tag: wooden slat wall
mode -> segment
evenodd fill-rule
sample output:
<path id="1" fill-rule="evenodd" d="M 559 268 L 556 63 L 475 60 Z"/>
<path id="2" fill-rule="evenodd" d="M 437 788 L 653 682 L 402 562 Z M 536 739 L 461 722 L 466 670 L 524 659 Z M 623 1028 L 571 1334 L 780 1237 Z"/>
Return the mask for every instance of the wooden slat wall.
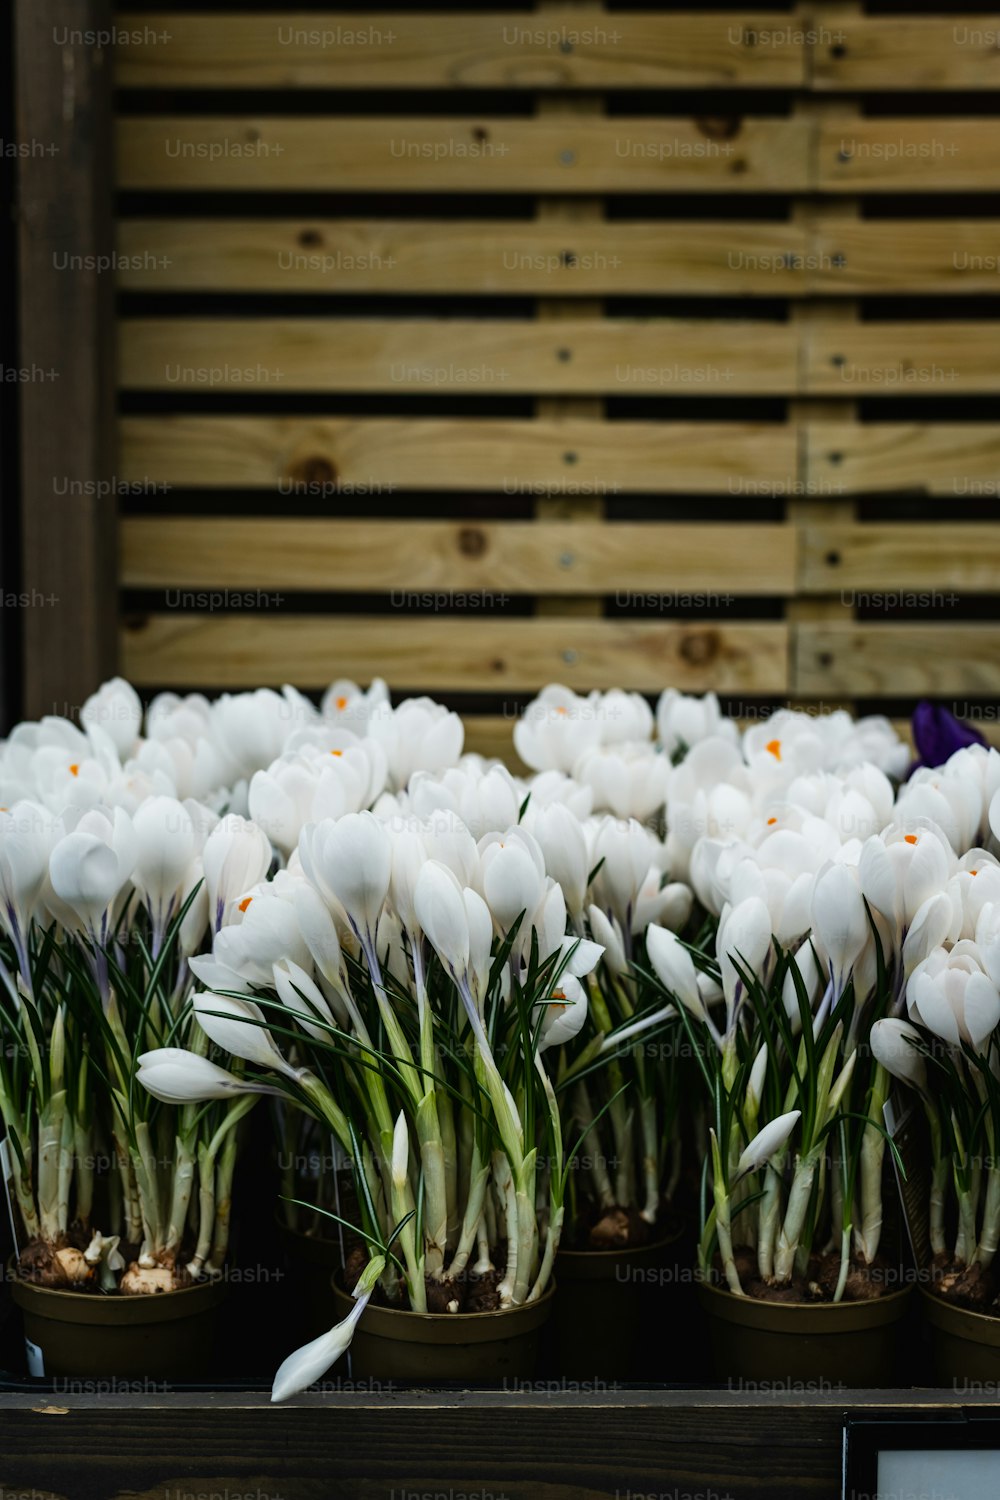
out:
<path id="1" fill-rule="evenodd" d="M 1000 77 L 1000 13 L 880 14 L 857 0 L 822 0 L 768 12 L 626 11 L 540 0 L 534 9 L 210 13 L 210 6 L 135 13 L 117 53 L 119 457 L 123 668 L 145 687 L 219 687 L 291 680 L 315 690 L 335 675 L 386 676 L 400 691 L 432 691 L 481 716 L 476 748 L 504 749 L 511 712 L 544 683 L 720 691 L 740 717 L 771 701 L 878 703 L 900 713 L 925 694 L 989 718 L 1000 693 L 1000 206 L 1000 123 L 988 100 Z"/>

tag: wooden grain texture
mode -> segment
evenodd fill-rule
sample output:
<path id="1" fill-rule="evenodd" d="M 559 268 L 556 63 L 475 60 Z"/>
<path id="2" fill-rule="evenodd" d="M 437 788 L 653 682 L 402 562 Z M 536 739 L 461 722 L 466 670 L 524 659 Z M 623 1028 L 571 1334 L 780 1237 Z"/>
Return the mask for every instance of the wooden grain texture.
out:
<path id="1" fill-rule="evenodd" d="M 575 8 L 554 6 L 542 16 L 523 13 L 446 14 L 285 12 L 227 15 L 146 14 L 118 50 L 116 79 L 125 88 L 330 88 L 459 89 L 786 88 L 799 86 L 805 78 L 805 50 L 799 33 L 782 13 L 696 13 L 663 15 L 620 12 L 582 16 Z M 761 27 L 767 31 L 768 45 L 757 45 Z"/>
<path id="2" fill-rule="evenodd" d="M 807 239 L 797 227 L 782 223 L 563 223 L 462 220 L 458 222 L 330 219 L 224 219 L 180 217 L 120 220 L 118 228 L 119 283 L 124 290 L 266 292 L 485 293 L 507 295 L 546 295 L 671 293 L 676 295 L 799 296 L 811 285 Z M 835 251 L 823 253 L 833 291 L 836 287 Z M 973 242 L 985 252 L 996 243 L 987 237 L 988 226 Z"/>
<path id="3" fill-rule="evenodd" d="M 842 623 L 800 624 L 795 632 L 791 691 L 798 694 L 915 697 L 942 697 L 960 715 L 963 696 L 1000 695 L 1000 623 L 960 623 L 948 619 L 952 607 L 945 591 L 938 591 L 928 607 L 935 617 L 925 622 L 887 623 L 868 620 Z M 880 607 L 876 596 L 871 607 Z"/>
<path id="4" fill-rule="evenodd" d="M 814 187 L 828 193 L 924 193 L 995 192 L 1000 151 L 1000 120 L 987 117 L 974 119 L 943 117 L 933 118 L 859 119 L 846 126 L 834 120 L 820 125 Z"/>
<path id="5" fill-rule="evenodd" d="M 691 525 L 528 522 L 496 523 L 462 522 L 131 517 L 122 521 L 121 583 L 128 588 L 276 588 L 338 592 L 366 590 L 500 591 L 522 593 L 618 595 L 621 604 L 661 595 L 719 590 L 742 595 L 786 595 L 796 587 L 796 537 L 783 525 Z"/>
<path id="6" fill-rule="evenodd" d="M 925 16 L 863 16 L 843 18 L 823 28 L 810 55 L 810 87 L 819 91 L 870 89 L 878 92 L 953 90 L 988 91 L 1000 87 L 999 15 L 961 14 Z"/>
<path id="7" fill-rule="evenodd" d="M 535 120 L 485 117 L 433 119 L 411 115 L 391 118 L 262 116 L 135 116 L 119 121 L 117 136 L 118 187 L 135 190 L 196 190 L 541 193 L 713 192 L 744 193 L 806 189 L 810 186 L 810 141 L 792 120 L 745 118 L 735 121 L 646 118 Z"/>
<path id="8" fill-rule="evenodd" d="M 205 370 L 219 370 L 218 389 L 243 389 L 245 372 L 261 365 L 281 373 L 282 391 L 378 392 L 451 391 L 505 395 L 542 392 L 625 395 L 731 395 L 794 390 L 798 373 L 798 340 L 790 326 L 765 321 L 690 319 L 560 319 L 555 328 L 529 320 L 252 318 L 163 318 L 123 320 L 119 326 L 119 378 L 123 389 L 194 391 L 205 388 Z"/>
<path id="9" fill-rule="evenodd" d="M 1000 526 L 965 523 L 948 524 L 944 517 L 940 523 L 919 523 L 903 520 L 894 524 L 819 525 L 802 528 L 799 585 L 805 593 L 830 594 L 846 590 L 881 591 L 919 591 L 918 598 L 937 590 L 995 593 L 1000 589 Z"/>
<path id="10" fill-rule="evenodd" d="M 6 1490 L 79 1500 L 126 1500 L 127 1496 L 254 1495 L 259 1500 L 379 1500 L 410 1493 L 504 1495 L 509 1500 L 592 1500 L 613 1495 L 703 1495 L 706 1500 L 840 1500 L 844 1414 L 900 1419 L 961 1414 L 969 1406 L 995 1411 L 988 1397 L 943 1391 L 837 1391 L 827 1396 L 680 1391 L 611 1390 L 597 1395 L 517 1390 L 492 1393 L 399 1392 L 363 1396 L 346 1391 L 300 1397 L 292 1405 L 271 1406 L 266 1393 L 123 1396 L 119 1394 L 0 1395 L 0 1437 Z"/>
<path id="11" fill-rule="evenodd" d="M 113 282 L 96 270 L 97 258 L 112 251 L 112 190 L 106 169 L 110 138 L 110 85 L 104 52 L 78 45 L 54 46 L 52 38 L 67 29 L 107 29 L 112 7 L 103 0 L 55 0 L 43 9 L 30 0 L 17 0 L 13 10 L 18 83 L 15 120 L 17 164 L 18 348 L 13 364 L 29 373 L 19 384 L 19 527 L 12 516 L 4 525 L 4 546 L 20 534 L 20 609 L 4 610 L 5 631 L 15 613 L 19 621 L 25 715 L 73 714 L 103 677 L 113 673 L 116 658 L 112 330 Z M 73 256 L 85 257 L 78 269 L 73 268 Z"/>
<path id="12" fill-rule="evenodd" d="M 924 494 L 984 501 L 984 516 L 995 514 L 1000 481 L 1000 425 L 975 422 L 927 422 L 818 423 L 806 428 L 804 449 L 805 483 L 819 493 L 893 492 Z"/>
<path id="13" fill-rule="evenodd" d="M 878 292 L 910 292 L 959 296 L 997 290 L 1000 280 L 1000 221 L 919 219 L 848 222 L 814 209 L 812 231 L 796 224 L 743 222 L 581 223 L 568 229 L 549 224 L 319 219 L 123 219 L 118 223 L 119 285 L 129 291 L 331 292 L 543 294 L 553 296 L 597 293 L 796 298 Z"/>
<path id="14" fill-rule="evenodd" d="M 869 322 L 825 327 L 818 324 L 805 339 L 803 384 L 809 393 L 834 395 L 853 400 L 881 395 L 922 395 L 930 398 L 968 393 L 993 393 L 1000 390 L 1000 325 L 981 317 L 963 322 Z"/>
<path id="15" fill-rule="evenodd" d="M 933 218 L 929 208 L 926 217 L 875 221 L 835 219 L 829 212 L 816 211 L 809 252 L 819 267 L 810 289 L 830 294 L 917 293 L 931 295 L 970 296 L 985 292 L 996 293 L 1000 284 L 1000 221 L 988 219 Z"/>
<path id="16" fill-rule="evenodd" d="M 400 612 L 383 616 L 278 616 L 260 608 L 235 615 L 155 614 L 125 625 L 121 642 L 125 675 L 146 687 L 219 686 L 246 687 L 293 682 L 302 689 L 319 689 L 339 674 L 364 683 L 381 674 L 399 691 L 535 691 L 541 683 L 557 680 L 581 690 L 614 685 L 653 694 L 670 685 L 689 691 L 785 692 L 788 688 L 788 635 L 783 623 L 628 621 L 586 619 L 417 616 Z"/>
<path id="17" fill-rule="evenodd" d="M 611 422 L 569 420 L 318 418 L 171 415 L 124 417 L 119 423 L 120 465 L 125 481 L 201 487 L 276 487 L 293 496 L 328 495 L 332 485 L 350 486 L 353 493 L 411 490 L 487 490 L 517 497 L 556 492 L 610 495 L 632 491 L 673 492 L 783 493 L 798 483 L 798 444 L 795 429 L 781 423 Z"/>

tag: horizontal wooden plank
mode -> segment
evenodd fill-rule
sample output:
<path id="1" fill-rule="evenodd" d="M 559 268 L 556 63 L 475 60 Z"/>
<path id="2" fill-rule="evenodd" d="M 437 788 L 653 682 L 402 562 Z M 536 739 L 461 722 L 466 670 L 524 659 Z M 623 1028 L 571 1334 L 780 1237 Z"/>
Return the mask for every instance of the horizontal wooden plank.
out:
<path id="1" fill-rule="evenodd" d="M 376 392 L 442 390 L 470 393 L 669 394 L 740 394 L 794 391 L 798 377 L 798 332 L 787 324 L 732 320 L 658 319 L 560 320 L 553 326 L 527 320 L 191 318 L 127 319 L 119 324 L 119 376 L 124 389 L 200 391 L 243 388 L 262 366 L 285 391 Z"/>
<path id="2" fill-rule="evenodd" d="M 987 515 L 1000 493 L 1000 425 L 979 423 L 834 423 L 812 425 L 806 429 L 804 479 L 814 493 L 906 492 L 984 500 Z"/>
<path id="3" fill-rule="evenodd" d="M 877 696 L 940 695 L 954 705 L 961 695 L 1000 694 L 1000 624 L 968 623 L 857 623 L 824 621 L 820 624 L 800 624 L 797 628 L 794 652 L 793 691 L 799 694 Z"/>
<path id="4" fill-rule="evenodd" d="M 734 123 L 651 118 L 588 119 L 570 114 L 558 119 L 371 117 L 128 117 L 117 122 L 117 171 L 119 188 L 135 190 L 210 190 L 510 193 L 728 192 L 789 191 L 809 186 L 810 136 L 797 120 L 747 119 Z"/>
<path id="5" fill-rule="evenodd" d="M 994 118 L 960 119 L 942 117 L 934 119 L 897 119 L 825 120 L 820 123 L 815 187 L 820 191 L 856 193 L 995 192 L 1000 151 L 1000 121 Z"/>
<path id="6" fill-rule="evenodd" d="M 992 90 L 1000 86 L 1000 15 L 893 16 L 838 16 L 818 29 L 811 55 L 810 85 L 817 90 Z"/>
<path id="7" fill-rule="evenodd" d="M 805 385 L 809 393 L 861 397 L 884 395 L 911 395 L 946 396 L 969 392 L 991 393 L 1000 390 L 1000 324 L 972 320 L 963 322 L 910 322 L 847 323 L 826 327 L 819 321 L 803 331 L 806 342 Z"/>
<path id="8" fill-rule="evenodd" d="M 362 682 L 382 674 L 399 691 L 533 691 L 555 679 L 581 690 L 613 686 L 653 693 L 669 684 L 687 691 L 786 691 L 788 636 L 785 623 L 680 623 L 547 617 L 543 619 L 466 618 L 406 618 L 371 616 L 269 616 L 263 609 L 232 615 L 153 615 L 122 629 L 122 672 L 142 687 L 211 686 L 224 683 L 234 688 L 293 682 L 305 691 L 322 687 L 339 674 Z"/>
<path id="9" fill-rule="evenodd" d="M 1000 593 L 1000 528 L 994 525 L 950 524 L 945 516 L 940 524 L 901 521 L 896 524 L 834 524 L 802 527 L 800 587 L 804 592 L 827 595 L 847 591 L 922 591 L 913 603 L 934 607 L 937 590 Z"/>
<path id="10" fill-rule="evenodd" d="M 811 289 L 807 239 L 800 227 L 788 224 L 718 223 L 546 223 L 244 219 L 123 219 L 118 225 L 119 287 L 130 291 L 328 292 L 432 292 L 565 295 L 655 293 L 748 296 L 797 296 Z M 831 290 L 837 291 L 837 269 L 828 253 Z"/>
<path id="11" fill-rule="evenodd" d="M 122 476 L 127 483 L 177 486 L 279 488 L 283 494 L 325 496 L 338 484 L 358 493 L 399 490 L 494 490 L 521 496 L 554 492 L 580 494 L 721 492 L 741 494 L 794 492 L 798 469 L 797 430 L 781 423 L 604 422 L 587 420 L 421 419 L 207 417 L 175 415 L 123 417 L 119 426 Z"/>
<path id="12" fill-rule="evenodd" d="M 121 583 L 132 588 L 323 590 L 331 592 L 372 591 L 496 594 L 614 594 L 618 604 L 636 606 L 666 595 L 691 603 L 707 594 L 709 606 L 727 607 L 731 594 L 788 595 L 795 590 L 796 540 L 792 528 L 780 525 L 601 524 L 544 522 L 508 523 L 173 517 L 134 517 L 121 522 Z"/>
<path id="13" fill-rule="evenodd" d="M 818 268 L 812 288 L 828 294 L 883 293 L 925 293 L 931 295 L 967 295 L 1000 291 L 1000 220 L 920 219 L 869 221 L 844 217 L 840 219 L 825 218 L 821 212 L 816 215 L 814 237 L 810 240 L 809 255 Z"/>
<path id="14" fill-rule="evenodd" d="M 741 14 L 591 14 L 555 7 L 542 16 L 526 14 L 273 13 L 233 15 L 184 15 L 168 12 L 134 17 L 116 52 L 116 83 L 125 88 L 496 88 L 508 89 L 798 87 L 805 79 L 803 32 L 780 13 L 760 13 L 751 20 Z"/>
<path id="15" fill-rule="evenodd" d="M 569 295 L 577 293 L 763 296 L 851 295 L 868 292 L 978 293 L 1000 289 L 1000 222 L 993 220 L 917 220 L 868 222 L 826 218 L 819 212 L 811 232 L 799 225 L 707 222 L 546 225 L 472 222 L 450 223 L 328 220 L 126 219 L 118 224 L 118 286 L 129 291 L 330 292 L 431 292 Z"/>

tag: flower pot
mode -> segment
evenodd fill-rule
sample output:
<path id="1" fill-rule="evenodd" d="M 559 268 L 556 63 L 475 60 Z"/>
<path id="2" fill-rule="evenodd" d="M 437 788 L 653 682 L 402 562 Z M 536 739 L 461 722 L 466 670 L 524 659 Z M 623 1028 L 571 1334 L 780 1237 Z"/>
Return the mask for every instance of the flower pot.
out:
<path id="1" fill-rule="evenodd" d="M 872 1301 L 844 1303 L 773 1303 L 740 1296 L 702 1281 L 698 1288 L 698 1297 L 708 1314 L 716 1377 L 745 1386 L 764 1385 L 823 1387 L 879 1387 L 893 1384 L 897 1378 L 898 1354 L 901 1346 L 897 1324 L 909 1307 L 910 1287 Z"/>
<path id="2" fill-rule="evenodd" d="M 507 1310 L 485 1313 L 423 1314 L 370 1304 L 362 1314 L 351 1346 L 352 1378 L 425 1384 L 429 1381 L 455 1381 L 496 1384 L 511 1380 L 529 1380 L 535 1375 L 542 1328 L 550 1316 L 556 1289 L 552 1283 L 538 1300 Z M 347 1315 L 355 1304 L 336 1279 L 332 1283 L 337 1321 Z"/>
<path id="3" fill-rule="evenodd" d="M 934 1377 L 938 1385 L 951 1387 L 959 1393 L 965 1388 L 977 1389 L 984 1385 L 995 1394 L 1000 1376 L 1000 1317 L 973 1311 L 952 1304 L 921 1286 L 923 1308 L 932 1331 Z"/>
<path id="4" fill-rule="evenodd" d="M 212 1353 L 217 1310 L 227 1291 L 227 1283 L 220 1279 L 203 1282 L 181 1290 L 146 1296 L 129 1296 L 76 1293 L 41 1287 L 19 1280 L 15 1275 L 11 1281 L 13 1300 L 22 1309 L 31 1374 L 89 1379 L 184 1381 L 203 1380 Z"/>
<path id="5" fill-rule="evenodd" d="M 664 1366 L 664 1356 L 674 1342 L 680 1351 L 688 1347 L 682 1326 L 700 1313 L 690 1296 L 689 1258 L 679 1253 L 684 1231 L 682 1226 L 662 1238 L 639 1247 L 617 1250 L 558 1250 L 555 1267 L 559 1290 L 553 1316 L 550 1363 L 552 1374 L 571 1381 L 665 1381 L 675 1377 Z"/>
<path id="6" fill-rule="evenodd" d="M 278 1221 L 278 1237 L 289 1268 L 288 1310 L 303 1343 L 329 1330 L 338 1320 L 341 1315 L 333 1295 L 331 1279 L 342 1263 L 341 1247 L 335 1240 L 303 1234 Z"/>

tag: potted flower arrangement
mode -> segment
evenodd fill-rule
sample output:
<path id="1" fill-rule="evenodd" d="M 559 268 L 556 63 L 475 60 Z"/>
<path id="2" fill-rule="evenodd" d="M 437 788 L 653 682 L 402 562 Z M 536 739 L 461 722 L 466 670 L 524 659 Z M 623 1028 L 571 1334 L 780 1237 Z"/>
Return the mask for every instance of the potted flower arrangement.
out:
<path id="1" fill-rule="evenodd" d="M 663 1378 L 663 1362 L 650 1326 L 664 1326 L 679 1312 L 667 1289 L 679 1290 L 682 1280 L 672 1273 L 682 1225 L 674 1201 L 681 1170 L 679 1105 L 683 1084 L 679 1021 L 647 974 L 643 934 L 651 919 L 683 932 L 693 908 L 690 887 L 667 877 L 662 816 L 672 761 L 653 740 L 654 715 L 640 695 L 613 691 L 584 698 L 553 684 L 531 703 L 515 727 L 515 746 L 536 775 L 527 782 L 526 824 L 538 838 L 550 867 L 558 871 L 573 931 L 601 943 L 604 955 L 587 980 L 589 1006 L 586 1026 L 564 1048 L 557 1075 L 577 1131 L 588 1131 L 570 1177 L 566 1223 L 557 1263 L 556 1348 L 553 1361 L 564 1376 L 611 1379 Z"/>
<path id="2" fill-rule="evenodd" d="M 309 1386 L 354 1341 L 354 1372 L 382 1376 L 531 1374 L 539 1329 L 549 1311 L 552 1269 L 562 1227 L 567 1171 L 563 1113 L 544 1054 L 585 1020 L 586 993 L 563 998 L 568 981 L 584 978 L 601 954 L 597 945 L 568 935 L 561 888 L 546 874 L 538 843 L 517 824 L 477 841 L 449 811 L 429 819 L 381 806 L 381 819 L 366 811 L 305 825 L 290 867 L 250 893 L 241 925 L 217 935 L 211 956 L 193 965 L 211 989 L 193 999 L 200 1027 L 216 1044 L 253 1067 L 239 1086 L 274 1091 L 324 1124 L 352 1161 L 364 1249 L 347 1267 L 339 1292 L 346 1316 L 330 1332 L 290 1356 L 275 1378 L 275 1400 Z M 145 1055 L 138 1077 L 147 1089 L 159 1093 L 160 1053 Z M 192 1058 L 192 1092 L 196 1092 L 199 1061 Z"/>
<path id="3" fill-rule="evenodd" d="M 917 775 L 906 799 L 935 817 L 918 835 L 927 852 L 921 871 L 926 898 L 910 929 L 918 945 L 894 1013 L 876 1023 L 871 1034 L 872 1051 L 926 1118 L 930 1160 L 928 1174 L 907 1185 L 905 1197 L 917 1245 L 928 1262 L 919 1267 L 923 1304 L 933 1330 L 935 1371 L 942 1383 L 995 1378 L 1000 1340 L 1000 1291 L 995 1264 L 1000 1232 L 1000 862 L 984 845 L 1000 839 L 1000 757 L 995 750 L 961 749 L 939 770 Z"/>
<path id="4" fill-rule="evenodd" d="M 212 1340 L 208 1313 L 221 1299 L 229 1235 L 231 1188 L 239 1126 L 256 1097 L 230 1090 L 206 1111 L 164 1091 L 162 1104 L 135 1086 L 137 1057 L 155 1045 L 168 1057 L 192 1032 L 187 956 L 204 941 L 211 894 L 226 903 L 218 875 L 232 841 L 231 832 L 202 806 L 159 795 L 145 800 L 133 814 L 99 805 L 54 816 L 39 804 L 22 801 L 0 815 L 0 883 L 3 889 L 3 939 L 0 945 L 0 1008 L 5 1044 L 0 1061 L 0 1108 L 6 1132 L 6 1161 L 21 1234 L 12 1295 L 23 1310 L 33 1370 L 53 1374 L 177 1374 Z"/>
<path id="5" fill-rule="evenodd" d="M 648 958 L 666 993 L 677 1002 L 698 1063 L 708 1102 L 699 1294 L 710 1316 L 719 1372 L 748 1379 L 839 1378 L 848 1383 L 882 1383 L 891 1373 L 892 1338 L 886 1327 L 904 1311 L 896 1267 L 881 1254 L 886 1074 L 866 1045 L 870 1024 L 891 1007 L 913 953 L 902 949 L 909 927 L 882 875 L 891 863 L 903 890 L 906 882 L 905 831 L 884 828 L 892 815 L 893 785 L 867 757 L 881 740 L 884 762 L 896 770 L 899 752 L 880 726 L 785 714 L 747 732 L 741 747 L 711 736 L 697 745 L 674 773 L 667 805 L 695 892 L 719 923 L 708 946 L 689 947 L 667 930 L 651 927 L 645 938 Z"/>

